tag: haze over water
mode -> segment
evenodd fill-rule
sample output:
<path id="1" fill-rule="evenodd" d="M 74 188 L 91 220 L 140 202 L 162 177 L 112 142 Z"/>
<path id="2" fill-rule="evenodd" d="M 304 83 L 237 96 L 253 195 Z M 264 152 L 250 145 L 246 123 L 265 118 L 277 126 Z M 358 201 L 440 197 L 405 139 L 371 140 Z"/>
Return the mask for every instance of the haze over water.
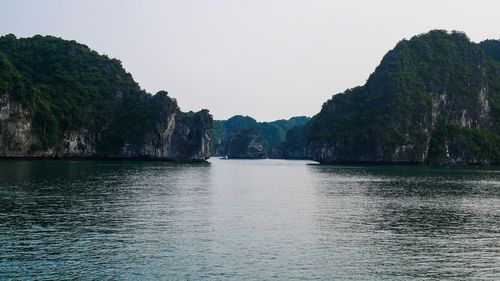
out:
<path id="1" fill-rule="evenodd" d="M 153 279 L 308 280 L 406 280 L 414 278 L 424 280 L 498 280 L 500 276 L 500 173 L 499 167 L 328 166 L 306 165 L 312 162 L 276 160 L 221 160 L 212 158 L 209 164 L 173 164 L 160 162 L 66 161 L 0 161 L 0 279 L 102 279 L 149 280 Z"/>

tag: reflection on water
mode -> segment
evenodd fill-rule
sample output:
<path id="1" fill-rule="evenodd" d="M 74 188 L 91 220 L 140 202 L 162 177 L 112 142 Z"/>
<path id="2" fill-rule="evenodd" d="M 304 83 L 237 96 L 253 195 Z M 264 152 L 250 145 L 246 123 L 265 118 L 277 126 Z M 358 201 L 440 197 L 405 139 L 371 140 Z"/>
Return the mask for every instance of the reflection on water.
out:
<path id="1" fill-rule="evenodd" d="M 209 164 L 174 164 L 158 162 L 142 162 L 0 161 L 0 279 L 36 278 L 41 279 L 239 279 L 402 280 L 418 278 L 429 280 L 500 279 L 500 170 L 496 168 L 463 167 L 329 166 L 306 165 L 305 161 L 259 160 L 225 160 L 211 159 Z"/>
<path id="2" fill-rule="evenodd" d="M 327 210 L 319 216 L 330 220 L 329 230 L 334 229 L 341 230 L 333 237 L 332 248 L 339 244 L 338 237 L 347 237 L 348 247 L 354 246 L 354 256 L 365 261 L 370 271 L 374 270 L 378 273 L 385 271 L 380 279 L 402 279 L 422 277 L 439 280 L 447 278 L 459 280 L 480 278 L 495 280 L 500 276 L 500 210 L 500 175 L 497 170 L 472 168 L 386 167 L 381 166 L 363 167 L 329 167 L 317 166 L 314 171 L 321 175 L 321 203 L 317 205 Z M 360 244 L 363 244 L 364 257 L 357 254 Z"/>

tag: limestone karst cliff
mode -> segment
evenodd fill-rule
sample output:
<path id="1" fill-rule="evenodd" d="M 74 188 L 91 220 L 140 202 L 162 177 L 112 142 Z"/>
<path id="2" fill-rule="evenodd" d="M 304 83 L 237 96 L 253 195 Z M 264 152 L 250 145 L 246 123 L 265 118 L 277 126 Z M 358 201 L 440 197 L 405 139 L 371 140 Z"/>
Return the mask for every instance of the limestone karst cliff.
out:
<path id="1" fill-rule="evenodd" d="M 445 161 L 453 163 L 500 163 L 500 65 L 498 61 L 498 41 L 494 40 L 479 44 L 471 42 L 465 34 L 458 32 L 450 32 L 435 30 L 398 43 L 394 49 L 387 53 L 378 67 L 363 86 L 350 89 L 334 96 L 323 105 L 320 113 L 315 116 L 307 126 L 306 139 L 306 153 L 309 158 L 323 163 L 344 162 L 356 162 L 439 163 Z"/>
<path id="2" fill-rule="evenodd" d="M 175 100 L 162 91 L 154 95 L 141 90 L 130 74 L 123 69 L 119 61 L 97 53 L 86 46 L 75 42 L 49 36 L 39 36 L 17 39 L 14 35 L 0 36 L 0 157 L 90 157 L 121 158 L 144 158 L 185 161 L 202 161 L 210 157 L 210 147 L 212 118 L 206 109 L 196 113 L 187 113 L 181 112 Z"/>
<path id="3" fill-rule="evenodd" d="M 263 159 L 268 157 L 266 148 L 265 141 L 260 132 L 256 129 L 249 128 L 251 129 L 239 129 L 233 132 L 225 138 L 224 142 L 223 155 L 227 156 L 231 159 Z"/>

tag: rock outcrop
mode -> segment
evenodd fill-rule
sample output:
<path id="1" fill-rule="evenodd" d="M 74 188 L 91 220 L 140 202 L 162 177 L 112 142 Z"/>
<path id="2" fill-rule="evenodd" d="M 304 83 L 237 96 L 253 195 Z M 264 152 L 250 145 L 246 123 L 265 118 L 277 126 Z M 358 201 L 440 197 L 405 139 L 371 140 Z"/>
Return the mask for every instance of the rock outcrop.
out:
<path id="1" fill-rule="evenodd" d="M 224 147 L 223 154 L 227 156 L 231 159 L 262 159 L 267 158 L 266 145 L 262 136 L 260 132 L 256 129 L 238 129 L 226 138 Z"/>
<path id="2" fill-rule="evenodd" d="M 482 51 L 482 45 L 471 42 L 465 34 L 457 32 L 433 31 L 408 40 L 403 40 L 385 56 L 380 64 L 364 86 L 351 89 L 335 96 L 324 104 L 320 113 L 313 118 L 307 129 L 306 153 L 309 158 L 323 163 L 346 162 L 406 163 L 500 163 L 500 65 L 491 54 L 498 45 L 488 41 L 488 51 Z"/>
<path id="3" fill-rule="evenodd" d="M 123 70 L 119 61 L 102 56 L 85 46 L 72 41 L 66 41 L 58 38 L 37 36 L 32 38 L 18 39 L 11 35 L 0 37 L 0 157 L 14 157 L 129 158 L 140 158 L 183 161 L 204 161 L 210 157 L 210 149 L 212 117 L 206 109 L 196 113 L 187 113 L 181 112 L 175 100 L 162 91 L 154 95 L 149 94 L 139 88 L 130 75 Z"/>

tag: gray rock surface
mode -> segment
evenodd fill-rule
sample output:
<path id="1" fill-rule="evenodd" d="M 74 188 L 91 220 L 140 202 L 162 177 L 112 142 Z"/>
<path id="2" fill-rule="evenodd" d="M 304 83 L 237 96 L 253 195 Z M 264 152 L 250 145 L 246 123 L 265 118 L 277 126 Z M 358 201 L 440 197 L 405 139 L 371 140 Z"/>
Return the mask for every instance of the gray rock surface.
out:
<path id="1" fill-rule="evenodd" d="M 112 154 L 98 152 L 98 137 L 87 129 L 65 131 L 59 143 L 53 147 L 43 149 L 41 141 L 32 127 L 32 122 L 28 111 L 24 109 L 22 105 L 12 101 L 6 92 L 0 98 L 0 157 L 56 157 L 89 158 L 95 157 L 104 158 L 147 158 L 180 161 L 204 161 L 210 157 L 210 141 L 212 116 L 205 109 L 197 113 L 165 112 L 157 115 L 163 117 L 156 120 L 152 130 L 146 133 L 139 144 L 125 143 L 118 153 Z M 161 102 L 168 102 L 167 99 Z"/>
<path id="2" fill-rule="evenodd" d="M 228 158 L 237 159 L 262 159 L 267 158 L 266 145 L 264 139 L 260 133 L 257 129 L 239 129 L 227 137 L 225 141 L 225 151 L 223 151 L 223 155 L 227 155 Z"/>

